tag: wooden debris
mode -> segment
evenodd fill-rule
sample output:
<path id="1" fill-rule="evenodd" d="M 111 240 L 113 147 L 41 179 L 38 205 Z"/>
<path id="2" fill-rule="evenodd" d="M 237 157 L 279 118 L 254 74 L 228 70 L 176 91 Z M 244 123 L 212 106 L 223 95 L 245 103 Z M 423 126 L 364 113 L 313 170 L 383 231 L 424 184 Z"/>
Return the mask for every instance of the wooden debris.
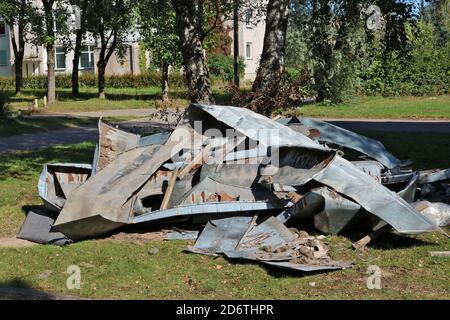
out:
<path id="1" fill-rule="evenodd" d="M 164 196 L 163 200 L 161 204 L 160 210 L 162 210 L 167 209 L 170 201 L 171 196 L 173 192 L 174 187 L 178 176 L 179 168 L 176 168 L 171 176 L 169 180 L 167 189 Z"/>
<path id="2" fill-rule="evenodd" d="M 450 257 L 450 251 L 431 251 L 429 252 L 432 257 Z"/>
<path id="3" fill-rule="evenodd" d="M 390 225 L 386 225 L 359 240 L 352 245 L 354 249 L 361 250 L 359 251 L 364 251 L 365 248 L 369 243 L 383 235 L 391 231 L 392 227 Z"/>

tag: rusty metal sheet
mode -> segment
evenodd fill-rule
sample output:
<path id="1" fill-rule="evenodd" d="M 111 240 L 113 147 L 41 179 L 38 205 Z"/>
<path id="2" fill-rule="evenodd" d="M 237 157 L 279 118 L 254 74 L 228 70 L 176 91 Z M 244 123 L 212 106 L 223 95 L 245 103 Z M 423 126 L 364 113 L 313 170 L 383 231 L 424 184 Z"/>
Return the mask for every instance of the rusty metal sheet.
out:
<path id="1" fill-rule="evenodd" d="M 211 178 L 207 177 L 191 189 L 189 191 L 186 195 L 184 195 L 182 200 L 178 203 L 171 204 L 171 207 L 178 205 L 191 205 L 204 203 L 209 202 L 219 202 L 221 192 L 226 194 L 235 201 L 244 202 L 255 202 L 256 200 L 255 196 L 252 189 L 233 186 L 228 185 L 218 182 Z"/>
<path id="2" fill-rule="evenodd" d="M 39 178 L 38 187 L 39 195 L 43 201 L 47 209 L 54 212 L 60 212 L 66 200 L 74 189 L 85 183 L 91 174 L 92 166 L 88 164 L 56 163 L 52 164 L 45 164 Z"/>
<path id="3" fill-rule="evenodd" d="M 302 239 L 273 216 L 238 216 L 213 220 L 209 222 L 197 240 L 194 246 L 186 249 L 190 252 L 211 255 L 223 254 L 230 259 L 241 259 L 261 262 L 273 265 L 288 268 L 303 271 L 311 271 L 341 269 L 348 266 L 334 261 L 330 258 L 320 242 L 314 238 Z"/>
<path id="4" fill-rule="evenodd" d="M 132 217 L 134 201 L 137 193 L 163 163 L 179 152 L 176 141 L 163 146 L 155 145 L 143 148 L 135 148 L 118 156 L 112 164 L 106 167 L 73 192 L 67 201 L 55 224 L 58 229 L 73 240 L 83 239 L 96 236 L 115 228 L 119 225 L 128 223 Z M 96 222 L 106 220 L 111 221 L 105 226 L 92 226 L 82 230 L 77 223 L 93 217 L 100 217 L 100 220 L 92 220 Z"/>
<path id="5" fill-rule="evenodd" d="M 100 119 L 98 124 L 99 136 L 98 148 L 94 160 L 93 172 L 96 173 L 100 171 L 117 158 L 120 154 L 138 147 L 140 139 L 140 136 L 135 134 L 129 133 L 114 127 L 104 122 Z"/>

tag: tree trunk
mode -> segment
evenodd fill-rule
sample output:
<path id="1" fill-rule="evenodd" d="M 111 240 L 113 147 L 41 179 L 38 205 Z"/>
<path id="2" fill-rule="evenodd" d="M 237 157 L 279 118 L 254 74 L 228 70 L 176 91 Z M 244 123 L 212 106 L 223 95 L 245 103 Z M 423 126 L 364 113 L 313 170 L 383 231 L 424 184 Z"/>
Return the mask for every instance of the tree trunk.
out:
<path id="1" fill-rule="evenodd" d="M 8 22 L 11 26 L 11 41 L 13 49 L 14 54 L 15 66 L 15 77 L 16 95 L 20 95 L 23 85 L 23 63 L 25 46 L 24 27 L 24 21 L 20 18 L 17 25 L 18 38 L 16 40 L 15 27 L 14 23 Z"/>
<path id="2" fill-rule="evenodd" d="M 48 104 L 54 104 L 56 101 L 55 61 L 55 51 L 54 42 L 55 36 L 54 23 L 53 8 L 54 0 L 43 0 L 42 3 L 43 3 L 45 16 L 46 36 L 51 39 L 46 45 L 47 57 L 47 100 Z"/>
<path id="3" fill-rule="evenodd" d="M 168 64 L 165 60 L 162 64 L 162 101 L 165 102 L 169 100 L 169 62 Z"/>
<path id="4" fill-rule="evenodd" d="M 233 0 L 235 1 L 234 5 L 233 20 L 233 35 L 234 67 L 234 85 L 238 88 L 240 87 L 239 56 L 239 0 Z"/>
<path id="5" fill-rule="evenodd" d="M 15 58 L 15 84 L 16 90 L 15 88 L 16 95 L 20 95 L 23 85 L 23 53 L 22 55 L 18 54 Z"/>
<path id="6" fill-rule="evenodd" d="M 180 46 L 183 59 L 183 65 L 188 87 L 188 92 L 191 102 L 195 103 L 199 102 L 209 104 L 213 102 L 211 86 L 208 69 L 204 55 L 199 25 L 202 21 L 198 21 L 197 11 L 198 7 L 190 0 L 171 0 L 176 13 L 176 26 L 177 32 L 180 38 Z"/>
<path id="7" fill-rule="evenodd" d="M 74 52 L 73 66 L 72 73 L 72 96 L 75 97 L 79 95 L 79 64 L 80 60 L 81 52 L 80 53 L 82 43 L 83 31 L 81 30 L 77 30 L 76 34 L 76 38 Z"/>
<path id="8" fill-rule="evenodd" d="M 106 99 L 106 92 L 105 94 L 106 83 L 105 79 L 106 65 L 107 64 L 102 61 L 99 61 L 98 64 L 98 87 L 99 99 Z"/>
<path id="9" fill-rule="evenodd" d="M 47 44 L 47 83 L 48 87 L 47 88 L 47 100 L 48 104 L 54 104 L 56 101 L 56 90 L 55 69 L 55 49 L 53 44 Z"/>
<path id="10" fill-rule="evenodd" d="M 270 98 L 276 97 L 282 75 L 286 43 L 286 37 L 288 22 L 290 11 L 290 0 L 269 0 L 267 8 L 266 26 L 264 40 L 263 49 L 257 74 L 252 89 L 254 100 L 250 102 L 249 106 L 256 111 L 268 115 L 271 113 Z"/>

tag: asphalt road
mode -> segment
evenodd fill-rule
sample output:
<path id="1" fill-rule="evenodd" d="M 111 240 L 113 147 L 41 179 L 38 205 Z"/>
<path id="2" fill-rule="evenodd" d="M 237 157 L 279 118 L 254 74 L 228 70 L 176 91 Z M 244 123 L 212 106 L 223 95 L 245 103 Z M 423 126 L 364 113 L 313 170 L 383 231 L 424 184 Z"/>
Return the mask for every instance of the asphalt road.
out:
<path id="1" fill-rule="evenodd" d="M 98 137 L 98 131 L 96 127 L 93 126 L 89 127 L 82 127 L 53 131 L 30 134 L 24 134 L 10 137 L 0 138 L 0 154 L 11 152 L 29 150 L 53 146 L 61 144 L 73 144 L 88 141 L 97 141 Z M 399 132 L 423 132 L 446 133 L 450 134 L 450 121 L 426 121 L 380 120 L 368 120 L 350 119 L 346 120 L 340 119 L 328 119 L 328 121 L 338 126 L 340 126 L 349 130 L 364 131 Z M 124 124 L 125 126 L 138 125 L 143 125 L 142 121 L 138 122 L 128 122 Z"/>

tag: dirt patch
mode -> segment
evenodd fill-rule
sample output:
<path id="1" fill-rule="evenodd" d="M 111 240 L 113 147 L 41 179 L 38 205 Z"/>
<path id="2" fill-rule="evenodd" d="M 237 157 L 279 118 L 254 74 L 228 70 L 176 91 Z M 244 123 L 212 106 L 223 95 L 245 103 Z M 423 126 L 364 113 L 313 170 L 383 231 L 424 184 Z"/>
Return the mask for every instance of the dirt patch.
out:
<path id="1" fill-rule="evenodd" d="M 167 232 L 165 231 L 154 231 L 156 232 L 138 233 L 134 233 L 122 232 L 115 234 L 111 236 L 106 240 L 111 241 L 125 242 L 137 244 L 144 244 L 149 241 L 162 241 L 165 239 Z"/>
<path id="2" fill-rule="evenodd" d="M 35 243 L 25 240 L 14 238 L 0 238 L 0 248 L 21 248 L 30 247 L 38 245 L 39 244 Z"/>

